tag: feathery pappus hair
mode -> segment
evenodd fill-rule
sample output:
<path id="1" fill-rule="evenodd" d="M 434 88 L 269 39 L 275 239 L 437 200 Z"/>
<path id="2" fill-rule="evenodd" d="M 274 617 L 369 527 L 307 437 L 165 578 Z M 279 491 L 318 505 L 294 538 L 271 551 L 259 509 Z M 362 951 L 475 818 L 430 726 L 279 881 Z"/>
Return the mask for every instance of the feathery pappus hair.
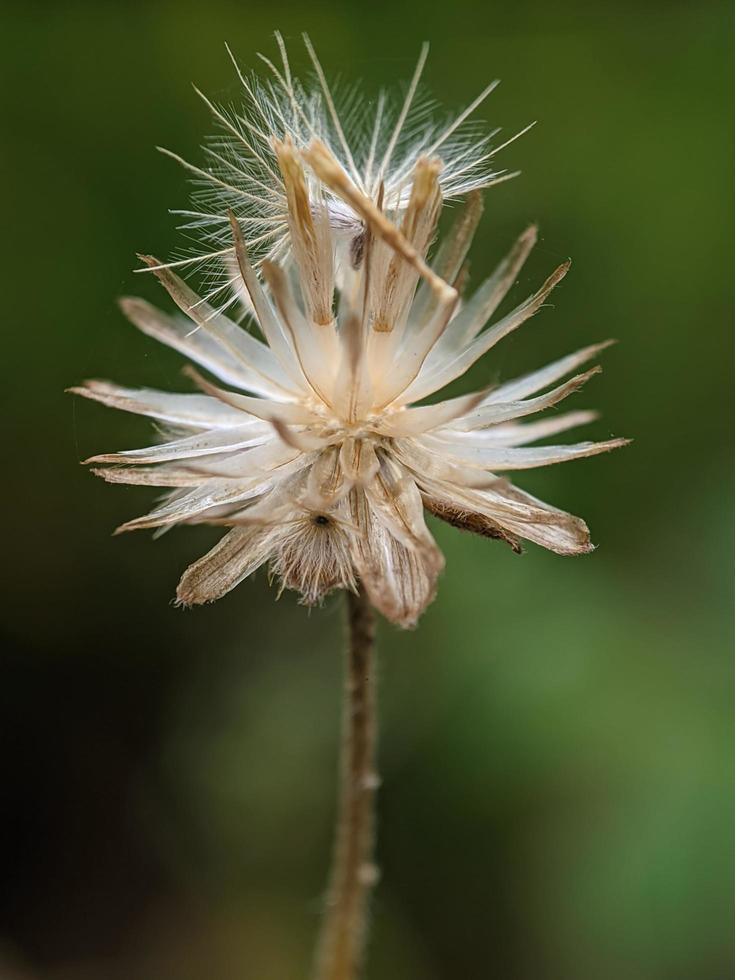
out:
<path id="1" fill-rule="evenodd" d="M 300 87 L 291 76 L 287 59 L 261 91 L 248 81 L 261 116 L 237 123 L 244 144 L 263 154 L 261 178 L 280 217 L 265 240 L 255 232 L 264 214 L 233 191 L 212 193 L 220 237 L 232 259 L 232 286 L 251 312 L 253 331 L 245 330 L 210 298 L 201 298 L 169 264 L 141 255 L 181 312 L 172 316 L 135 297 L 121 300 L 122 311 L 144 333 L 176 349 L 210 376 L 186 369 L 199 391 L 175 394 L 91 380 L 71 391 L 112 407 L 151 417 L 167 428 L 162 440 L 151 447 L 97 455 L 86 461 L 108 482 L 167 488 L 167 496 L 151 513 L 122 525 L 121 531 L 205 523 L 228 528 L 218 544 L 185 572 L 178 586 L 178 601 L 186 606 L 219 599 L 262 565 L 311 605 L 335 589 L 365 588 L 372 602 L 391 622 L 412 627 L 433 597 L 444 560 L 424 520 L 426 511 L 458 528 L 503 541 L 518 553 L 524 539 L 563 555 L 583 554 L 593 549 L 585 522 L 537 499 L 510 483 L 508 473 L 594 455 L 622 446 L 628 440 L 533 445 L 596 418 L 592 411 L 574 410 L 525 421 L 573 395 L 599 368 L 580 370 L 608 345 L 596 343 L 496 387 L 420 405 L 460 376 L 539 309 L 569 269 L 563 262 L 530 298 L 495 318 L 536 240 L 536 228 L 526 229 L 497 268 L 468 296 L 463 296 L 465 260 L 483 209 L 480 188 L 498 181 L 486 141 L 457 142 L 466 112 L 443 130 L 424 119 L 420 139 L 397 151 L 420 73 L 416 72 L 395 122 L 381 101 L 369 144 L 351 143 L 309 42 L 317 77 L 316 92 Z M 454 194 L 466 198 L 445 238 L 432 250 L 443 202 Z"/>
<path id="2" fill-rule="evenodd" d="M 285 260 L 290 250 L 289 207 L 274 136 L 302 151 L 315 139 L 325 144 L 360 192 L 374 199 L 382 187 L 383 210 L 397 221 L 409 202 L 415 166 L 421 156 L 441 155 L 443 165 L 438 184 L 444 201 L 452 201 L 518 175 L 493 168 L 494 155 L 527 131 L 533 123 L 495 147 L 491 144 L 501 129 L 487 130 L 474 120 L 475 113 L 500 82 L 493 81 L 456 115 L 446 114 L 421 90 L 421 79 L 429 49 L 424 43 L 412 77 L 403 94 L 382 89 L 374 100 L 367 99 L 357 87 L 332 90 L 308 35 L 304 41 L 312 68 L 312 84 L 306 85 L 293 75 L 283 37 L 275 33 L 281 64 L 261 54 L 266 73 L 264 78 L 244 73 L 227 45 L 244 96 L 241 104 L 218 105 L 195 87 L 211 113 L 218 132 L 204 144 L 205 166 L 196 166 L 166 148 L 158 149 L 182 165 L 193 178 L 192 206 L 172 211 L 185 220 L 180 227 L 195 241 L 190 253 L 166 262 L 167 267 L 199 274 L 206 299 L 222 312 L 242 301 L 246 312 L 250 312 L 248 298 L 241 288 L 227 215 L 232 210 L 241 226 L 253 259 Z M 328 213 L 339 265 L 355 261 L 364 241 L 365 220 L 338 194 L 317 182 L 308 171 L 305 178 L 311 198 L 320 200 Z"/>

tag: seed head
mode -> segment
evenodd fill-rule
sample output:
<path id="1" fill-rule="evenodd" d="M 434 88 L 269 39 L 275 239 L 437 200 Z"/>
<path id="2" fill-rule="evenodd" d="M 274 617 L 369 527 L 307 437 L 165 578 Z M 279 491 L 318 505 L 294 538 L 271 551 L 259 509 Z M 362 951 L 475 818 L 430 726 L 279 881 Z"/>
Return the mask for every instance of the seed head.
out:
<path id="1" fill-rule="evenodd" d="M 165 487 L 168 497 L 149 514 L 122 525 L 121 531 L 205 522 L 229 528 L 215 548 L 184 572 L 177 598 L 185 606 L 218 599 L 262 565 L 311 605 L 336 588 L 355 589 L 361 581 L 375 606 L 397 625 L 412 626 L 433 597 L 444 560 L 425 523 L 424 510 L 457 527 L 508 543 L 515 552 L 526 539 L 561 554 L 582 554 L 592 549 L 586 523 L 519 490 L 505 476 L 510 472 L 598 454 L 622 445 L 626 440 L 533 446 L 538 440 L 593 420 L 594 412 L 572 411 L 529 422 L 520 420 L 555 406 L 580 388 L 599 368 L 572 374 L 608 345 L 595 344 L 502 385 L 428 404 L 417 404 L 445 387 L 538 310 L 569 268 L 562 263 L 536 293 L 498 319 L 493 320 L 536 240 L 535 227 L 525 230 L 504 260 L 468 298 L 463 298 L 467 253 L 482 210 L 479 188 L 499 181 L 499 174 L 485 168 L 492 157 L 487 138 L 463 134 L 469 108 L 448 126 L 436 127 L 423 111 L 411 126 L 425 49 L 401 107 L 391 119 L 386 96 L 379 97 L 369 138 L 350 137 L 309 40 L 317 89 L 302 87 L 293 77 L 279 36 L 282 68 L 264 59 L 274 78 L 264 83 L 240 77 L 250 103 L 239 113 L 215 110 L 228 135 L 209 153 L 222 169 L 199 172 L 210 188 L 208 228 L 229 271 L 228 288 L 201 299 L 169 264 L 142 255 L 183 315 L 172 316 L 135 297 L 120 301 L 125 315 L 144 332 L 181 352 L 219 382 L 187 369 L 199 393 L 174 394 L 91 381 L 71 390 L 104 404 L 151 417 L 167 428 L 163 441 L 151 447 L 93 456 L 94 472 L 110 482 Z M 450 231 L 430 258 L 443 202 L 454 195 L 467 198 Z M 237 302 L 255 327 L 250 332 L 224 312 Z"/>

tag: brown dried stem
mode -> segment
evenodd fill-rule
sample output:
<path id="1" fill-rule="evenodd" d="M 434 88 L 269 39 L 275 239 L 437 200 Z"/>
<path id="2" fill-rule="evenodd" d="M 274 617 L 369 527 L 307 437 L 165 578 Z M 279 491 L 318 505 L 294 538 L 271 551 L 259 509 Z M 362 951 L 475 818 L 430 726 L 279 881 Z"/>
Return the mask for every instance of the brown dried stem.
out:
<path id="1" fill-rule="evenodd" d="M 335 842 L 325 916 L 317 948 L 315 980 L 356 980 L 361 966 L 367 930 L 368 895 L 379 877 L 373 859 L 375 828 L 374 803 L 379 781 L 375 770 L 376 718 L 374 641 L 375 627 L 374 612 L 362 587 L 357 594 L 347 593 L 348 647 L 346 654 L 339 795 Z"/>

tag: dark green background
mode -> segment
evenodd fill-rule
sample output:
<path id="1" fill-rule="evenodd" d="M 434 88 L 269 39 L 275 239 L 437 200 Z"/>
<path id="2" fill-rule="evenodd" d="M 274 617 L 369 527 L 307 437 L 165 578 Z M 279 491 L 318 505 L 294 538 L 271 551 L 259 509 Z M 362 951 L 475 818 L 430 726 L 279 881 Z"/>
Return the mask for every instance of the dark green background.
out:
<path id="1" fill-rule="evenodd" d="M 409 76 L 422 39 L 433 43 L 426 81 L 443 103 L 459 107 L 494 76 L 504 80 L 484 114 L 508 133 L 537 118 L 541 124 L 501 156 L 524 176 L 491 192 L 472 258 L 479 278 L 530 219 L 540 222 L 541 242 L 513 294 L 518 301 L 568 254 L 575 265 L 553 303 L 476 370 L 474 381 L 527 369 L 607 335 L 621 342 L 604 356 L 605 373 L 577 399 L 604 412 L 594 435 L 632 435 L 635 444 L 613 455 L 522 475 L 519 484 L 588 519 L 599 550 L 585 559 L 562 559 L 532 547 L 521 559 L 494 543 L 435 528 L 449 561 L 437 600 L 413 634 L 381 626 L 382 773 L 379 861 L 384 875 L 374 906 L 369 977 L 375 980 L 725 980 L 735 975 L 735 665 L 732 611 L 735 476 L 732 454 L 733 7 L 724 3 L 307 4 L 155 2 L 3 4 L 1 50 L 4 428 L 2 740 L 4 864 L 0 960 L 2 980 L 288 980 L 305 977 L 330 847 L 340 676 L 341 611 L 338 599 L 308 614 L 288 594 L 277 603 L 262 574 L 213 607 L 183 613 L 169 604 L 180 571 L 215 541 L 218 531 L 183 528 L 153 543 L 147 534 L 110 539 L 113 526 L 151 506 L 151 492 L 97 484 L 77 463 L 88 454 L 143 444 L 149 424 L 62 395 L 63 388 L 90 375 L 183 390 L 179 358 L 135 333 L 115 310 L 115 296 L 133 291 L 165 301 L 151 281 L 132 274 L 136 249 L 169 254 L 180 240 L 166 208 L 185 205 L 185 175 L 152 150 L 159 142 L 197 161 L 199 140 L 212 126 L 189 82 L 226 101 L 238 91 L 221 42 L 228 40 L 248 68 L 279 26 L 302 68 L 299 32 L 308 28 L 330 76 L 363 79 L 366 92 Z"/>

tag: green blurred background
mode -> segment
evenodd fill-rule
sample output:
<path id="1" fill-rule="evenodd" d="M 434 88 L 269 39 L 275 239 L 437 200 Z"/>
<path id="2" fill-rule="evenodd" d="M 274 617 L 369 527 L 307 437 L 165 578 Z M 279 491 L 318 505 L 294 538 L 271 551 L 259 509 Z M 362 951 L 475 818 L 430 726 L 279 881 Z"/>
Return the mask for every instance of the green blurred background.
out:
<path id="1" fill-rule="evenodd" d="M 498 544 L 434 528 L 449 561 L 438 598 L 415 633 L 380 626 L 382 722 L 379 862 L 384 875 L 375 900 L 368 977 L 374 980 L 559 980 L 727 980 L 735 975 L 735 651 L 731 591 L 735 539 L 732 392 L 733 18 L 732 3 L 421 3 L 99 2 L 3 3 L 1 49 L 5 448 L 2 611 L 3 857 L 0 953 L 1 980 L 288 980 L 306 977 L 331 843 L 340 684 L 341 602 L 308 613 L 288 594 L 277 603 L 262 574 L 214 606 L 184 613 L 170 603 L 180 571 L 213 543 L 219 532 L 204 528 L 110 539 L 114 526 L 150 507 L 151 492 L 96 483 L 77 463 L 88 454 L 143 444 L 149 423 L 63 396 L 63 388 L 89 376 L 184 390 L 179 358 L 136 333 L 115 309 L 115 296 L 132 291 L 164 301 L 152 281 L 132 274 L 136 249 L 167 255 L 182 241 L 167 210 L 187 201 L 185 175 L 152 150 L 159 142 L 198 161 L 198 142 L 212 126 L 189 82 L 224 101 L 238 94 L 224 39 L 250 68 L 280 27 L 303 69 L 299 32 L 308 28 L 329 74 L 362 79 L 367 92 L 410 75 L 422 39 L 433 43 L 426 79 L 436 97 L 457 108 L 494 76 L 504 80 L 484 114 L 508 133 L 537 118 L 541 124 L 501 156 L 524 176 L 489 192 L 485 218 L 473 252 L 476 282 L 530 219 L 540 222 L 541 242 L 513 293 L 519 301 L 569 254 L 575 264 L 554 302 L 475 371 L 475 382 L 531 368 L 588 342 L 614 335 L 622 342 L 604 355 L 605 374 L 577 398 L 604 411 L 594 434 L 635 436 L 635 444 L 616 454 L 521 476 L 520 485 L 588 519 L 599 549 L 586 559 L 561 559 L 532 547 L 519 559 Z"/>

